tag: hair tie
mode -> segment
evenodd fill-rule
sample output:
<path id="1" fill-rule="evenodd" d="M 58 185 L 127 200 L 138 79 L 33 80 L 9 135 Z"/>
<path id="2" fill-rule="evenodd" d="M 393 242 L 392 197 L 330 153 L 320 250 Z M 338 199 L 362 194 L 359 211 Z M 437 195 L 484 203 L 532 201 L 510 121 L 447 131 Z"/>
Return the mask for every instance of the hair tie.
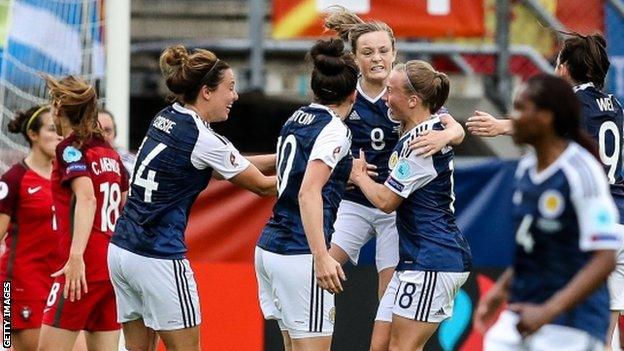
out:
<path id="1" fill-rule="evenodd" d="M 43 105 L 34 112 L 27 121 L 28 122 L 24 123 L 23 129 L 23 133 L 26 134 L 35 118 L 43 112 L 44 110 L 49 109 L 49 106 L 47 105 Z"/>

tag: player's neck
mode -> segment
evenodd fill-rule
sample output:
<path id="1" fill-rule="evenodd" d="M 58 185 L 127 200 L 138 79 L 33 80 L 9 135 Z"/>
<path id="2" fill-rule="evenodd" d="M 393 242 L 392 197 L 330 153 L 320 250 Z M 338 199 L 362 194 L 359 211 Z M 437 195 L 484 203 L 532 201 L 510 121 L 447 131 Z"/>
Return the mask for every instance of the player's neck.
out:
<path id="1" fill-rule="evenodd" d="M 28 155 L 24 160 L 29 168 L 37 173 L 41 176 L 49 179 L 51 175 L 52 167 L 52 159 L 45 155 L 41 150 L 36 149 L 32 149 Z"/>
<path id="2" fill-rule="evenodd" d="M 325 106 L 327 107 L 333 111 L 341 120 L 345 119 L 352 109 L 352 104 L 344 103 L 339 105 L 335 104 L 327 105 Z"/>
<path id="3" fill-rule="evenodd" d="M 418 110 L 414 110 L 411 116 L 405 121 L 404 128 L 405 132 L 410 130 L 429 119 L 430 117 L 429 110 L 419 109 Z"/>
<path id="4" fill-rule="evenodd" d="M 362 90 L 368 97 L 372 98 L 376 97 L 382 92 L 385 87 L 385 85 L 384 81 L 369 81 L 365 79 L 361 79 L 360 81 L 360 85 L 362 89 Z"/>
<path id="5" fill-rule="evenodd" d="M 541 172 L 557 160 L 566 149 L 569 144 L 567 140 L 559 138 L 544 138 L 541 140 L 537 141 L 533 144 L 535 151 L 537 159 L 537 171 Z"/>
<path id="6" fill-rule="evenodd" d="M 73 131 L 73 127 L 72 127 L 70 122 L 65 118 L 61 118 L 60 121 L 61 136 L 64 138 L 67 138 Z"/>

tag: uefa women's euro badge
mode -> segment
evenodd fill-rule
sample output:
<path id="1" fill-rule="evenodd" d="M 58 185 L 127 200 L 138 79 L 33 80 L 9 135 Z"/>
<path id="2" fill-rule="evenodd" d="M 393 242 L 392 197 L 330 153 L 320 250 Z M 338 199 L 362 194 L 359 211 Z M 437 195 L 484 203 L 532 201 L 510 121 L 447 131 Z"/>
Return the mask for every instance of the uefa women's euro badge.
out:
<path id="1" fill-rule="evenodd" d="M 62 156 L 64 161 L 68 163 L 76 162 L 82 158 L 82 154 L 78 149 L 73 146 L 67 146 L 63 151 Z"/>

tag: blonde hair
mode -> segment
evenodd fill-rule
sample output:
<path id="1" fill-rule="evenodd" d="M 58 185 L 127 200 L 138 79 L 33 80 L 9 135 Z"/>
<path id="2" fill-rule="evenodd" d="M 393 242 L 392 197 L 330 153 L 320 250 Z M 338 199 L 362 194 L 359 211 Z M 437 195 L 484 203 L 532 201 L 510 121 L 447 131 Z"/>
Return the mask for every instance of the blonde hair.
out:
<path id="1" fill-rule="evenodd" d="M 392 30 L 386 23 L 378 21 L 372 21 L 366 22 L 356 15 L 344 7 L 335 5 L 328 8 L 331 12 L 326 16 L 324 26 L 326 29 L 335 31 L 345 41 L 349 42 L 351 46 L 351 50 L 354 54 L 357 49 L 357 41 L 361 35 L 366 34 L 371 32 L 384 31 L 387 33 L 391 42 L 393 51 L 395 48 L 395 38 Z"/>
<path id="2" fill-rule="evenodd" d="M 213 52 L 203 49 L 196 49 L 192 54 L 183 45 L 174 45 L 165 49 L 161 55 L 159 62 L 161 71 L 166 81 L 167 88 L 173 93 L 174 98 L 185 103 L 193 103 L 197 98 L 199 92 L 202 86 L 207 86 L 209 90 L 214 91 L 223 79 L 223 71 L 231 67 L 225 61 L 219 60 Z"/>
<path id="3" fill-rule="evenodd" d="M 450 89 L 450 82 L 447 75 L 434 69 L 429 63 L 419 60 L 411 60 L 405 63 L 397 65 L 394 70 L 400 72 L 405 72 L 405 81 L 403 88 L 406 93 L 412 93 L 420 97 L 424 105 L 429 109 L 430 113 L 436 113 L 444 104 L 448 97 Z"/>
<path id="4" fill-rule="evenodd" d="M 45 74 L 44 78 L 48 87 L 51 104 L 54 109 L 61 115 L 68 119 L 80 144 L 93 137 L 104 139 L 102 130 L 100 127 L 97 116 L 97 94 L 94 87 L 81 79 L 70 75 L 59 80 Z"/>

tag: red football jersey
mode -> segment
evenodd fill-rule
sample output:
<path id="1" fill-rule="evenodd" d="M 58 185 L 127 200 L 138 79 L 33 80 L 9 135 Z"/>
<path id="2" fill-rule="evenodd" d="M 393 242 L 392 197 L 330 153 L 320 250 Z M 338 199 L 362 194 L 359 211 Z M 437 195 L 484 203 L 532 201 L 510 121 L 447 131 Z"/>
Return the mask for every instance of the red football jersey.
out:
<path id="1" fill-rule="evenodd" d="M 53 272 L 55 262 L 52 258 L 58 250 L 59 241 L 53 207 L 50 180 L 43 177 L 27 167 L 23 162 L 15 165 L 0 178 L 0 212 L 10 216 L 11 220 L 6 241 L 7 250 L 0 260 L 0 280 L 12 280 L 13 298 L 21 300 L 45 300 L 49 292 L 53 280 L 50 276 Z"/>
<path id="2" fill-rule="evenodd" d="M 106 141 L 94 138 L 84 142 L 80 148 L 75 147 L 76 139 L 73 133 L 67 138 L 60 142 L 56 149 L 56 155 L 52 175 L 52 190 L 61 240 L 59 248 L 61 260 L 61 266 L 68 260 L 73 233 L 73 221 L 76 201 L 71 188 L 71 181 L 78 177 L 87 177 L 91 179 L 97 203 L 94 221 L 88 243 L 83 257 L 86 265 L 86 277 L 87 281 L 109 280 L 107 265 L 107 253 L 109 241 L 114 231 L 114 225 L 122 210 L 122 193 L 128 190 L 128 177 L 118 154 Z"/>

